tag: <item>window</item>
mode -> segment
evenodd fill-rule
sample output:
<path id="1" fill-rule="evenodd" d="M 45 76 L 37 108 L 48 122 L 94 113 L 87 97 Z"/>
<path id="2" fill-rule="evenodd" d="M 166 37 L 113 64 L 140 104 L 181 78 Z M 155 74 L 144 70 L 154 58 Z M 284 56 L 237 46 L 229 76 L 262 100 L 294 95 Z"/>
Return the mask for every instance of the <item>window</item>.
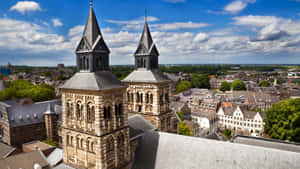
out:
<path id="1" fill-rule="evenodd" d="M 119 105 L 115 105 L 115 116 L 118 118 L 120 118 L 122 114 L 122 104 L 117 104 Z"/>
<path id="2" fill-rule="evenodd" d="M 95 110 L 93 105 L 91 104 L 93 103 L 88 103 L 87 106 L 87 120 L 88 122 L 92 122 L 95 120 L 95 116 L 94 118 L 95 114 Z"/>
<path id="3" fill-rule="evenodd" d="M 78 120 L 81 120 L 82 118 L 82 108 L 83 108 L 80 101 L 78 101 L 76 107 L 76 115 Z"/>
<path id="4" fill-rule="evenodd" d="M 110 119 L 111 117 L 111 108 L 109 105 L 108 107 L 104 107 L 104 118 L 106 119 Z"/>
<path id="5" fill-rule="evenodd" d="M 167 93 L 166 92 L 165 97 L 166 103 L 169 103 L 169 94 Z"/>
<path id="6" fill-rule="evenodd" d="M 107 152 L 109 152 L 114 151 L 114 141 L 113 137 L 110 136 L 107 140 Z"/>

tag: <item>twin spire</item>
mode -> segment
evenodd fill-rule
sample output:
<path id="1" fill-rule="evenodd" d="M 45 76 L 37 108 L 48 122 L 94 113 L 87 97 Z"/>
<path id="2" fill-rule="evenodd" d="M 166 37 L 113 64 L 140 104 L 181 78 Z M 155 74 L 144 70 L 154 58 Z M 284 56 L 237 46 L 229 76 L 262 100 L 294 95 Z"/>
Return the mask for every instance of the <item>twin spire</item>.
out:
<path id="1" fill-rule="evenodd" d="M 93 7 L 93 0 L 90 0 L 90 9 L 88 18 L 84 29 L 83 36 L 75 52 L 81 56 L 78 59 L 79 67 L 83 68 L 83 70 L 90 69 L 91 67 L 95 67 L 90 60 L 96 61 L 95 59 L 87 57 L 83 58 L 81 55 L 91 53 L 96 53 L 109 54 L 110 51 L 105 42 L 101 33 L 97 20 Z M 141 62 L 144 67 L 150 68 L 154 68 L 158 67 L 158 59 L 159 53 L 153 41 L 148 24 L 147 19 L 147 10 L 145 10 L 145 22 L 141 38 L 139 42 L 138 47 L 134 54 L 135 57 L 142 56 L 148 58 L 143 58 Z M 99 61 L 97 61 L 97 64 L 102 64 L 104 59 L 99 58 Z M 105 67 L 107 67 L 106 63 L 110 62 L 105 58 Z M 82 61 L 80 60 L 82 57 Z M 141 66 L 136 66 L 139 67 Z"/>

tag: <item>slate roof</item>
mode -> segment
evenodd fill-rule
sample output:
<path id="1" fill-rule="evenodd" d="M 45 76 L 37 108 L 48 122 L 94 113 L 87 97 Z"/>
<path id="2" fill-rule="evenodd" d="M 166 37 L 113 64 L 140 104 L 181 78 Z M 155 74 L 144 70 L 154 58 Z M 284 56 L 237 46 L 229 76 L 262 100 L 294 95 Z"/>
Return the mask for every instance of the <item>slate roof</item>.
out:
<path id="1" fill-rule="evenodd" d="M 15 101 L 10 101 L 0 102 L 0 104 L 1 104 L 7 107 L 9 123 L 10 123 L 10 127 L 22 126 L 24 125 L 40 123 L 44 122 L 44 113 L 46 112 L 49 105 L 49 103 L 52 107 L 57 104 L 60 105 L 62 101 L 58 100 L 53 100 L 51 101 L 41 102 L 32 104 L 24 105 L 19 104 Z"/>
<path id="2" fill-rule="evenodd" d="M 142 115 L 133 115 L 135 116 L 131 116 L 128 118 L 128 122 L 130 131 L 130 138 L 132 139 L 137 137 L 138 136 L 142 135 L 144 132 L 149 131 L 156 130 L 155 126 L 154 126 L 145 119 L 144 118 Z"/>
<path id="3" fill-rule="evenodd" d="M 168 168 L 177 169 L 215 169 L 219 168 L 236 169 L 255 169 L 259 168 L 270 169 L 283 169 L 287 168 L 292 169 L 298 169 L 300 165 L 300 153 L 272 149 L 268 148 L 218 141 L 200 138 L 183 136 L 160 132 L 150 131 L 152 132 L 146 132 L 141 141 L 136 151 L 134 160 L 133 169 L 164 169 Z"/>
<path id="4" fill-rule="evenodd" d="M 159 53 L 154 43 L 153 42 L 149 27 L 147 22 L 145 22 L 143 32 L 140 40 L 139 43 L 138 47 L 134 55 L 143 55 L 147 54 L 148 55 L 152 53 L 155 53 L 158 57 Z"/>
<path id="5" fill-rule="evenodd" d="M 234 143 L 238 143 L 243 144 L 257 146 L 276 149 L 289 151 L 296 152 L 300 153 L 300 143 L 296 143 L 283 141 L 279 140 L 269 139 L 257 137 L 243 136 L 236 136 L 233 140 Z"/>
<path id="6" fill-rule="evenodd" d="M 104 40 L 99 27 L 95 13 L 93 7 L 91 6 L 89 13 L 89 15 L 83 32 L 83 36 L 76 50 L 77 52 L 80 51 L 85 50 L 80 48 L 82 43 L 87 44 L 86 46 L 88 49 L 89 50 L 96 50 L 94 49 L 98 46 L 96 45 L 101 46 L 101 50 L 103 50 L 108 53 L 110 52 Z"/>
<path id="7" fill-rule="evenodd" d="M 0 163 L 1 169 L 21 169 L 19 168 L 26 169 L 33 169 L 35 165 L 38 165 L 42 167 L 40 168 L 45 168 L 50 165 L 47 162 L 45 157 L 41 151 L 37 150 L 38 151 L 33 151 L 26 153 L 22 153 L 17 155 L 11 156 L 7 158 L 3 159 L 0 160 Z"/>
<path id="8" fill-rule="evenodd" d="M 59 88 L 64 89 L 72 89 L 87 90 L 91 90 L 96 91 L 109 89 L 120 88 L 126 87 L 127 86 L 120 81 L 109 71 L 99 71 L 97 72 L 79 72 L 77 73 L 62 86 Z"/>
<path id="9" fill-rule="evenodd" d="M 1 142 L 0 143 L 0 160 L 2 158 L 6 158 L 11 153 L 15 150 L 17 149 L 15 148 Z"/>
<path id="10" fill-rule="evenodd" d="M 143 68 L 138 68 L 140 69 L 135 70 L 126 77 L 123 81 L 124 82 L 138 82 L 153 83 L 170 82 L 171 82 L 162 72 L 157 69 L 148 70 Z"/>

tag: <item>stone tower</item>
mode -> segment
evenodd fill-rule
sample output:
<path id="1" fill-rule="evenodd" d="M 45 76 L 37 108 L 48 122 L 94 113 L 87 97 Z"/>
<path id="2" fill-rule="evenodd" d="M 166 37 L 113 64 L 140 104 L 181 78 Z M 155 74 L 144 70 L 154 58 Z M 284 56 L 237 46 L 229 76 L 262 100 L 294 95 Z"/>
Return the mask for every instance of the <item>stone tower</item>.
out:
<path id="1" fill-rule="evenodd" d="M 170 109 L 171 89 L 171 81 L 165 76 L 160 71 L 158 65 L 158 59 L 159 53 L 153 41 L 147 21 L 147 17 L 146 17 L 144 26 L 140 41 L 139 42 L 138 47 L 134 55 L 135 59 L 135 70 L 122 81 L 128 85 L 126 98 L 128 105 L 128 111 L 129 115 L 141 114 L 146 119 L 152 123 L 156 127 L 161 131 L 170 131 L 173 125 L 171 120 L 172 114 Z"/>
<path id="2" fill-rule="evenodd" d="M 84 29 L 83 36 L 76 50 L 78 72 L 61 87 L 63 112 L 62 119 L 62 137 L 64 155 L 63 159 L 64 163 L 71 164 L 83 168 L 109 169 L 118 168 L 124 168 L 129 165 L 130 161 L 129 131 L 128 122 L 127 107 L 125 106 L 126 86 L 115 77 L 109 70 L 109 50 L 103 38 L 91 3 L 88 19 Z"/>
<path id="3" fill-rule="evenodd" d="M 45 124 L 47 140 L 57 141 L 58 137 L 57 139 L 57 119 L 58 121 L 57 114 L 53 111 L 52 110 L 51 105 L 49 102 L 46 112 L 44 114 L 45 120 Z"/>

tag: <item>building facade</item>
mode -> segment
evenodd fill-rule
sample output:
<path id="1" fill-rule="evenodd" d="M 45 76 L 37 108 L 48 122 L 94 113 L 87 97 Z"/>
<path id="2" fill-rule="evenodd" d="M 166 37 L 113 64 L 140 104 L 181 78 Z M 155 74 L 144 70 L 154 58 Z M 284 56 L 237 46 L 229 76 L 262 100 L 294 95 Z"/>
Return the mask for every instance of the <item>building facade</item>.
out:
<path id="1" fill-rule="evenodd" d="M 159 53 L 152 39 L 149 27 L 146 19 L 142 35 L 137 49 L 134 55 L 135 57 L 135 67 L 137 68 L 122 81 L 128 85 L 127 92 L 126 90 L 127 96 L 128 112 L 129 116 L 137 114 L 140 114 L 155 126 L 158 130 L 163 131 L 178 131 L 173 128 L 172 120 L 173 114 L 170 108 L 171 102 L 171 97 L 172 83 L 158 68 L 158 59 Z"/>
<path id="2" fill-rule="evenodd" d="M 35 103 L 21 103 L 13 100 L 11 101 L 0 102 L 0 140 L 8 144 L 16 147 L 21 148 L 22 144 L 35 140 L 43 140 L 47 139 L 47 134 L 46 124 L 47 122 L 45 113 L 49 107 L 55 107 L 60 104 L 60 100 L 55 100 L 51 101 Z M 56 129 L 51 129 L 52 131 Z"/>
<path id="3" fill-rule="evenodd" d="M 247 135 L 251 135 L 260 136 L 263 134 L 264 130 L 264 125 L 263 116 L 261 113 L 247 110 L 245 107 L 237 105 L 230 103 L 222 103 L 222 105 L 219 109 L 217 113 L 218 122 L 220 128 L 224 129 L 228 128 L 233 130 L 236 133 L 243 132 L 243 134 Z"/>
<path id="4" fill-rule="evenodd" d="M 62 99 L 62 107 L 63 111 L 61 128 L 63 153 L 64 153 L 63 162 L 67 164 L 75 165 L 77 167 L 93 169 L 94 168 L 101 169 L 122 168 L 126 168 L 130 161 L 130 151 L 127 109 L 125 102 L 125 98 L 126 86 L 117 79 L 109 70 L 109 55 L 110 51 L 105 43 L 99 27 L 97 21 L 92 5 L 91 5 L 87 23 L 86 23 L 82 38 L 76 50 L 77 60 L 77 73 L 61 87 Z"/>

